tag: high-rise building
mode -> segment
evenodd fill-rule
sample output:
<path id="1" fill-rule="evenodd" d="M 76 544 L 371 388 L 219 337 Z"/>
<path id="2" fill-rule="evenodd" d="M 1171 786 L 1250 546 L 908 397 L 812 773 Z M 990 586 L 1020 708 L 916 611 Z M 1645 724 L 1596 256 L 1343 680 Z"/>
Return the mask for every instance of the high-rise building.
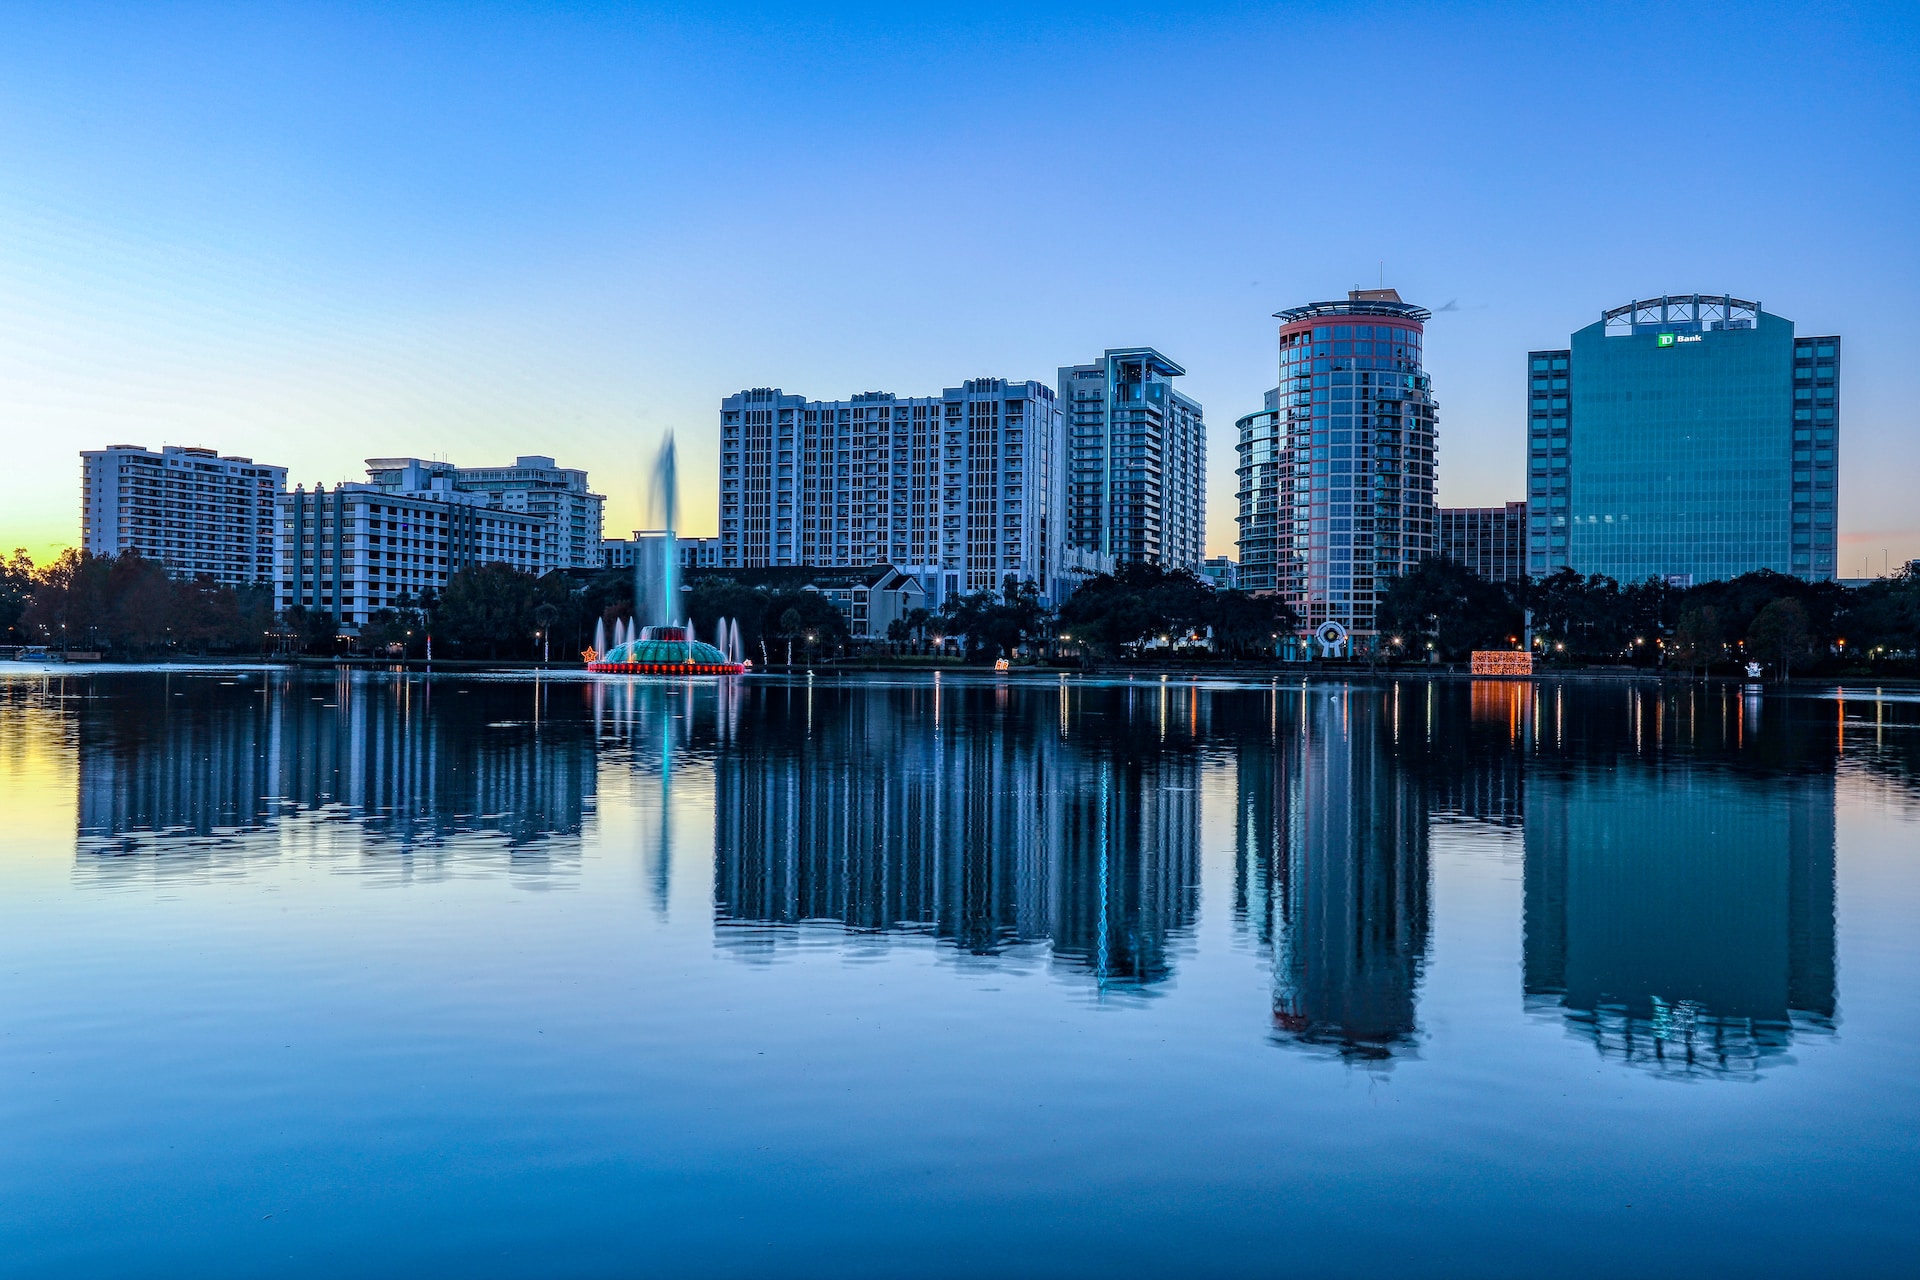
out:
<path id="1" fill-rule="evenodd" d="M 554 567 L 546 560 L 548 523 L 543 517 L 491 507 L 487 495 L 458 491 L 450 477 L 414 463 L 380 484 L 350 483 L 281 495 L 279 503 L 279 534 L 275 565 L 276 607 L 283 612 L 294 607 L 331 614 L 342 629 L 358 628 L 376 611 L 444 589 L 455 572 L 472 565 L 502 563 L 526 573 L 541 574 Z"/>
<path id="2" fill-rule="evenodd" d="M 1439 508 L 1438 513 L 1438 553 L 1491 581 L 1503 582 L 1526 578 L 1526 547 L 1527 503 L 1509 502 L 1500 507 L 1466 508 Z"/>
<path id="3" fill-rule="evenodd" d="M 1309 633 L 1332 621 L 1345 627 L 1360 649 L 1370 649 L 1377 638 L 1374 610 L 1390 578 L 1405 572 L 1434 549 L 1437 407 L 1420 358 L 1428 310 L 1402 302 L 1394 289 L 1352 290 L 1346 300 L 1313 303 L 1279 312 L 1282 423 L 1278 532 L 1280 592 Z"/>
<path id="4" fill-rule="evenodd" d="M 508 467 L 459 467 L 450 463 L 409 458 L 368 458 L 367 471 L 372 483 L 388 487 L 402 486 L 411 467 L 435 476 L 449 478 L 456 491 L 486 495 L 488 505 L 497 510 L 534 515 L 545 523 L 542 561 L 548 568 L 590 570 L 601 568 L 604 496 L 591 491 L 586 470 L 557 467 L 553 458 L 544 456 L 520 456 Z"/>
<path id="5" fill-rule="evenodd" d="M 1060 368 L 1058 386 L 1069 446 L 1067 544 L 1124 562 L 1143 562 L 1196 572 L 1205 554 L 1205 430 L 1201 405 L 1173 388 L 1173 379 L 1184 375 L 1184 369 L 1151 348 L 1108 349 L 1099 362 Z"/>
<path id="6" fill-rule="evenodd" d="M 1240 417 L 1236 423 L 1239 577 L 1240 588 L 1259 594 L 1278 591 L 1280 499 L 1282 465 L 1280 455 L 1285 439 L 1285 415 L 1280 406 L 1279 388 L 1267 391 L 1263 410 Z"/>
<path id="7" fill-rule="evenodd" d="M 1569 348 L 1528 353 L 1529 573 L 1540 578 L 1565 567 L 1626 582 L 1658 577 L 1684 585 L 1767 569 L 1811 579 L 1833 578 L 1836 567 L 1839 337 L 1796 337 L 1793 323 L 1738 297 L 1695 294 L 1637 300 L 1603 312 L 1601 320 L 1573 334 Z"/>
<path id="8" fill-rule="evenodd" d="M 769 387 L 726 396 L 721 405 L 720 567 L 741 569 L 774 566 L 853 567 L 890 564 L 921 579 L 935 605 L 954 595 L 1000 589 L 1006 580 L 1032 581 L 1047 599 L 1062 598 L 1062 422 L 1052 389 L 1038 382 L 979 377 L 934 397 L 905 398 L 874 391 L 840 401 L 812 401 Z"/>
<path id="9" fill-rule="evenodd" d="M 87 553 L 111 557 L 128 550 L 163 564 L 170 576 L 189 579 L 205 577 L 234 586 L 270 581 L 273 568 L 273 520 L 276 500 L 285 490 L 286 469 L 203 448 L 167 446 L 157 453 L 136 445 L 115 445 L 83 452 L 82 544 Z"/>

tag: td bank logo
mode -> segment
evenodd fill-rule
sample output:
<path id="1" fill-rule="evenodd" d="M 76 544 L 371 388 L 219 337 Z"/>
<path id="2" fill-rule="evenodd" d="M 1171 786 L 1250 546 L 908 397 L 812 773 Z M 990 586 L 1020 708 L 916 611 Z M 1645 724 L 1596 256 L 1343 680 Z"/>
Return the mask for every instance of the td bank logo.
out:
<path id="1" fill-rule="evenodd" d="M 1672 333 L 1659 333 L 1657 336 L 1657 345 L 1662 348 L 1669 347 L 1674 345 L 1676 335 Z"/>
<path id="2" fill-rule="evenodd" d="M 1657 346 L 1662 348 L 1671 347 L 1678 343 L 1695 343 L 1703 341 L 1703 336 L 1699 334 L 1678 334 L 1665 332 L 1657 334 Z"/>

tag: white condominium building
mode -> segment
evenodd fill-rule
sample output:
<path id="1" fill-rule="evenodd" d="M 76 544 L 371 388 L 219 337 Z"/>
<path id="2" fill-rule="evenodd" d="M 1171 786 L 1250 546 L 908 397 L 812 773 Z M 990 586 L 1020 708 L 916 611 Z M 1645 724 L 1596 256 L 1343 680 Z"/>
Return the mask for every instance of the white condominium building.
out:
<path id="1" fill-rule="evenodd" d="M 449 479 L 455 491 L 484 495 L 487 505 L 497 510 L 535 516 L 545 523 L 543 560 L 550 568 L 592 570 L 602 567 L 604 496 L 590 491 L 586 470 L 558 467 L 550 456 L 519 456 L 510 467 L 460 467 L 451 463 L 410 458 L 368 458 L 367 471 L 371 483 L 390 488 L 401 487 L 422 471 L 436 479 Z"/>
<path id="2" fill-rule="evenodd" d="M 1063 424 L 1052 389 L 1038 382 L 980 378 L 925 398 L 870 391 L 842 401 L 812 401 L 768 387 L 738 392 L 721 402 L 720 568 L 803 566 L 846 568 L 890 564 L 921 580 L 934 607 L 955 594 L 1000 589 L 1007 578 L 1033 582 L 1048 599 L 1062 598 Z"/>
<path id="3" fill-rule="evenodd" d="M 1066 543 L 1123 562 L 1138 561 L 1197 572 L 1205 554 L 1206 437 L 1201 405 L 1173 388 L 1172 380 L 1185 370 L 1151 348 L 1107 349 L 1101 361 L 1059 369 L 1059 402 L 1066 419 L 1068 449 Z"/>
<path id="4" fill-rule="evenodd" d="M 330 491 L 319 485 L 310 493 L 301 488 L 280 498 L 275 572 L 276 606 L 281 612 L 294 607 L 333 614 L 341 628 L 357 628 L 375 611 L 445 589 L 454 572 L 471 565 L 500 563 L 538 575 L 553 567 L 546 559 L 547 523 L 537 516 L 492 508 L 485 495 L 456 491 L 448 478 L 405 467 L 392 484 L 343 483 Z"/>
<path id="5" fill-rule="evenodd" d="M 218 455 L 211 449 L 168 446 L 156 453 L 137 445 L 115 445 L 83 452 L 82 547 L 92 555 L 115 556 L 127 550 L 163 564 L 170 576 L 187 579 L 205 577 L 234 587 L 271 580 L 273 565 L 273 519 L 276 501 L 285 489 L 286 468 L 253 463 L 250 458 Z"/>

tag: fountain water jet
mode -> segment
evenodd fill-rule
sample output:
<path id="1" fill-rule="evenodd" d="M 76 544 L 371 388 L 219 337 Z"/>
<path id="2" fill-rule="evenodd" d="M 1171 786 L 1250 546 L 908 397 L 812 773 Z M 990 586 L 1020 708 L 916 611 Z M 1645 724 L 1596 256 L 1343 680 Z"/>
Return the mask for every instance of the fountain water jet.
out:
<path id="1" fill-rule="evenodd" d="M 690 617 L 682 621 L 679 560 L 676 542 L 678 506 L 676 449 L 671 432 L 667 434 L 653 464 L 648 496 L 649 517 L 659 527 L 636 535 L 634 566 L 635 615 L 624 628 L 616 623 L 613 646 L 589 670 L 633 674 L 739 674 L 744 668 L 728 656 L 721 645 L 701 644 L 695 637 Z"/>

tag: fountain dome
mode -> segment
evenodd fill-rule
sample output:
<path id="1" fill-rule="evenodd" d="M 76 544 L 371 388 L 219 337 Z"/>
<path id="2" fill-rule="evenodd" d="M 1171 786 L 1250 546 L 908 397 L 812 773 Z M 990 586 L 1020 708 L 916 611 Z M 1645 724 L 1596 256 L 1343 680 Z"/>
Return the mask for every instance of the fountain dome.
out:
<path id="1" fill-rule="evenodd" d="M 743 664 L 731 661 L 717 646 L 691 639 L 686 628 L 677 626 L 647 626 L 636 639 L 612 647 L 604 656 L 587 666 L 591 671 L 626 674 L 739 674 L 744 670 Z"/>

